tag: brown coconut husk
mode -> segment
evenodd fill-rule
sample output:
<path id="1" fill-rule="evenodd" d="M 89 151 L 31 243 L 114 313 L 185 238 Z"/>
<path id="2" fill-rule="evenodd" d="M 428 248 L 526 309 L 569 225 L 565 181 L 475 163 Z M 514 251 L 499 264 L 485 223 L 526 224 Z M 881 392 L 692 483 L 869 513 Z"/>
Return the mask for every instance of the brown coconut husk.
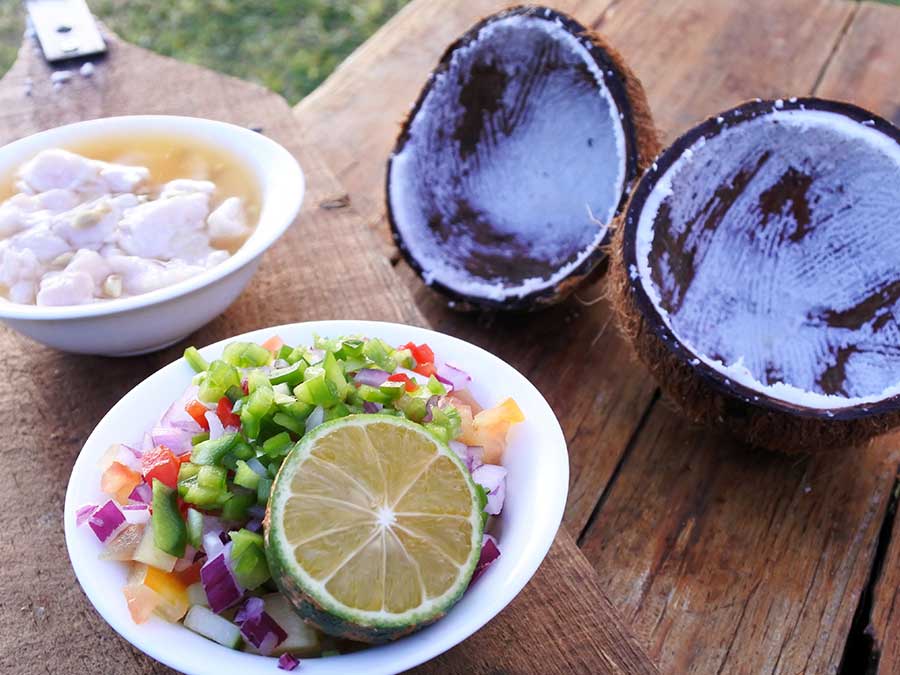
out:
<path id="1" fill-rule="evenodd" d="M 626 253 L 627 222 L 640 217 L 635 208 L 636 197 L 646 181 L 651 186 L 667 167 L 666 156 L 691 145 L 706 127 L 737 112 L 752 115 L 771 108 L 774 102 L 756 100 L 710 118 L 682 136 L 659 159 L 660 167 L 644 174 L 628 204 L 616 219 L 610 250 L 610 270 L 607 281 L 607 294 L 615 310 L 619 329 L 631 344 L 636 355 L 658 382 L 664 394 L 674 402 L 691 422 L 718 427 L 749 445 L 791 454 L 822 452 L 851 448 L 900 425 L 900 396 L 865 407 L 836 410 L 830 417 L 824 410 L 803 408 L 760 395 L 756 401 L 738 386 L 728 386 L 723 379 L 689 364 L 691 356 L 669 332 L 665 341 L 660 337 L 658 317 L 652 307 L 638 299 L 635 288 L 639 281 L 631 278 Z M 876 120 L 875 125 L 896 131 L 889 123 L 858 107 L 843 103 L 807 98 L 782 103 L 783 107 L 804 106 L 840 112 L 859 120 Z"/>
<path id="2" fill-rule="evenodd" d="M 617 50 L 598 33 L 587 29 L 575 19 L 564 13 L 540 6 L 514 6 L 482 19 L 447 48 L 411 110 L 406 117 L 389 161 L 386 176 L 387 213 L 393 239 L 404 259 L 419 276 L 423 278 L 423 271 L 404 243 L 397 227 L 389 196 L 390 166 L 393 156 L 402 150 L 409 136 L 409 129 L 424 100 L 434 76 L 448 68 L 453 53 L 474 39 L 486 24 L 515 14 L 538 13 L 560 21 L 574 34 L 591 44 L 607 61 L 602 68 L 613 71 L 615 80 L 620 84 L 624 93 L 624 101 L 616 100 L 626 120 L 626 131 L 635 150 L 633 166 L 627 179 L 617 213 L 621 214 L 633 187 L 661 150 L 659 134 L 655 127 L 646 94 L 640 81 Z M 468 298 L 438 283 L 431 287 L 451 299 L 451 308 L 460 311 L 490 310 L 534 311 L 559 303 L 570 295 L 580 286 L 600 279 L 607 270 L 606 259 L 612 228 L 612 223 L 604 240 L 573 272 L 554 287 L 522 298 L 503 302 Z"/>

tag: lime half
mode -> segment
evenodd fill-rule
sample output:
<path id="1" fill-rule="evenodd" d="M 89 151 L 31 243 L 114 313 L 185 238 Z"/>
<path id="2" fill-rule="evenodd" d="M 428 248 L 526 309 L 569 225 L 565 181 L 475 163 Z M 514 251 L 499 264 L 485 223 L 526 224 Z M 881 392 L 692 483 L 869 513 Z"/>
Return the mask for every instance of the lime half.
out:
<path id="1" fill-rule="evenodd" d="M 401 418 L 382 415 L 354 415 L 323 424 L 305 436 L 289 454 L 275 480 L 267 514 L 266 551 L 274 579 L 302 617 L 329 634 L 371 643 L 393 640 L 437 620 L 459 599 L 469 583 L 480 554 L 483 528 L 480 499 L 470 475 L 458 456 L 421 426 Z"/>

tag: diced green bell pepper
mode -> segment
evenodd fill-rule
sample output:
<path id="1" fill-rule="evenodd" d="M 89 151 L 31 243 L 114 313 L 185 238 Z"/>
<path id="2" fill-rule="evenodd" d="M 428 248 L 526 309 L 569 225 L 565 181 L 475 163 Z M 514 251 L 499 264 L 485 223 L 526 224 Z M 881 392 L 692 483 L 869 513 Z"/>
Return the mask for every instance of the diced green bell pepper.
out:
<path id="1" fill-rule="evenodd" d="M 328 421 L 342 417 L 346 417 L 350 414 L 350 410 L 346 404 L 342 403 L 339 403 L 325 410 L 324 421 Z"/>
<path id="2" fill-rule="evenodd" d="M 236 445 L 238 438 L 238 434 L 233 432 L 223 434 L 220 438 L 213 440 L 206 440 L 194 447 L 191 457 L 191 462 L 195 464 L 204 465 L 216 465 L 220 464 L 225 455 Z"/>
<path id="3" fill-rule="evenodd" d="M 260 477 L 257 486 L 257 503 L 262 506 L 266 505 L 268 501 L 273 481 L 269 478 Z"/>
<path id="4" fill-rule="evenodd" d="M 234 342 L 227 345 L 224 350 L 222 358 L 228 363 L 234 366 L 244 368 L 250 368 L 263 366 L 268 364 L 272 357 L 271 353 L 263 347 L 254 343 L 246 342 Z"/>
<path id="5" fill-rule="evenodd" d="M 329 407 L 339 402 L 340 398 L 335 386 L 326 376 L 324 369 L 312 366 L 306 370 L 304 377 L 308 376 L 311 371 L 315 371 L 314 376 L 297 385 L 294 389 L 294 393 L 298 400 L 313 406 L 320 405 L 324 407 Z"/>
<path id="6" fill-rule="evenodd" d="M 272 385 L 283 384 L 293 387 L 303 381 L 303 375 L 307 367 L 306 362 L 301 359 L 286 367 L 272 370 L 269 374 L 269 380 Z"/>
<path id="7" fill-rule="evenodd" d="M 241 521 L 247 519 L 247 509 L 256 503 L 256 494 L 239 488 L 231 493 L 231 497 L 222 507 L 221 517 L 227 521 Z"/>
<path id="8" fill-rule="evenodd" d="M 201 467 L 197 477 L 197 485 L 202 488 L 223 492 L 226 490 L 227 468 L 220 466 L 205 465 Z"/>
<path id="9" fill-rule="evenodd" d="M 193 370 L 198 373 L 205 371 L 209 367 L 209 363 L 206 361 L 195 347 L 191 346 L 184 350 L 184 358 Z"/>
<path id="10" fill-rule="evenodd" d="M 242 460 L 238 460 L 236 464 L 236 470 L 234 478 L 234 483 L 242 487 L 252 490 L 256 490 L 259 482 L 260 476 Z"/>
<path id="11" fill-rule="evenodd" d="M 190 545 L 196 549 L 200 548 L 202 543 L 203 517 L 202 513 L 192 508 L 187 508 L 187 540 Z"/>
<path id="12" fill-rule="evenodd" d="M 397 367 L 397 363 L 392 357 L 390 352 L 395 351 L 385 342 L 377 338 L 372 338 L 366 342 L 363 348 L 363 354 L 379 368 L 388 372 L 393 372 Z"/>
<path id="13" fill-rule="evenodd" d="M 287 432 L 282 432 L 267 439 L 263 444 L 263 450 L 266 455 L 274 458 L 284 456 L 291 447 L 293 443 Z"/>
<path id="14" fill-rule="evenodd" d="M 232 571 L 239 584 L 247 589 L 252 590 L 258 587 L 268 580 L 271 575 L 264 552 L 262 547 L 254 543 L 248 545 L 237 555 L 232 548 Z"/>
<path id="15" fill-rule="evenodd" d="M 166 485 L 157 479 L 153 479 L 152 492 L 152 506 L 151 525 L 153 532 L 154 545 L 161 550 L 168 554 L 179 558 L 185 555 L 187 539 L 187 529 L 178 508 L 176 491 Z"/>
<path id="16" fill-rule="evenodd" d="M 302 436 L 305 432 L 305 424 L 302 422 L 291 416 L 281 412 L 276 412 L 272 419 L 274 423 L 297 434 Z"/>

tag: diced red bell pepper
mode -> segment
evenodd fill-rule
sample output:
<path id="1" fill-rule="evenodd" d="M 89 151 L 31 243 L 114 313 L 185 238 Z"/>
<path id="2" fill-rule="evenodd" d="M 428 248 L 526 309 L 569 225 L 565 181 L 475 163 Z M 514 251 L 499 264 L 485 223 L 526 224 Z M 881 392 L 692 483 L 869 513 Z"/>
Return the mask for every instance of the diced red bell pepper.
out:
<path id="1" fill-rule="evenodd" d="M 412 341 L 401 347 L 401 349 L 409 349 L 417 364 L 428 363 L 433 363 L 435 359 L 433 350 L 425 343 L 417 346 Z"/>
<path id="2" fill-rule="evenodd" d="M 277 353 L 285 343 L 279 336 L 276 335 L 269 338 L 261 344 L 262 347 L 273 353 Z"/>
<path id="3" fill-rule="evenodd" d="M 422 363 L 418 363 L 416 367 L 412 370 L 417 373 L 427 377 L 433 376 L 436 372 L 436 368 L 432 362 L 426 362 Z"/>
<path id="4" fill-rule="evenodd" d="M 388 379 L 390 381 L 397 382 L 401 382 L 405 383 L 405 390 L 408 392 L 414 392 L 418 388 L 418 384 L 404 373 L 396 373 L 389 376 Z"/>
<path id="5" fill-rule="evenodd" d="M 155 477 L 172 489 L 177 489 L 177 479 L 181 462 L 167 446 L 160 445 L 144 453 L 141 460 L 143 474 L 146 482 L 152 485 L 152 481 Z"/>
<path id="6" fill-rule="evenodd" d="M 186 411 L 197 423 L 204 431 L 209 431 L 209 424 L 205 416 L 205 415 L 208 410 L 199 400 L 193 400 L 184 407 Z"/>
<path id="7" fill-rule="evenodd" d="M 240 428 L 240 417 L 232 412 L 233 405 L 228 397 L 222 397 L 218 402 L 216 411 L 218 416 L 224 427 L 231 427 Z"/>

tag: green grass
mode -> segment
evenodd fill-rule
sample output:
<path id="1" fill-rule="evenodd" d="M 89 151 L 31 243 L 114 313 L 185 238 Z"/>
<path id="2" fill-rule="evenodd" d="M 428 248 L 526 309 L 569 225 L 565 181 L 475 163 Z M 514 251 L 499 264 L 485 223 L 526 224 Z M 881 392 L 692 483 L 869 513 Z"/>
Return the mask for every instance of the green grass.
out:
<path id="1" fill-rule="evenodd" d="M 92 11 L 113 30 L 126 40 L 159 53 L 204 66 L 267 86 L 294 103 L 321 83 L 341 61 L 408 1 L 404 0 L 88 0 Z M 21 37 L 24 20 L 19 4 L 13 0 L 0 0 L 0 72 L 5 72 L 14 59 Z"/>

